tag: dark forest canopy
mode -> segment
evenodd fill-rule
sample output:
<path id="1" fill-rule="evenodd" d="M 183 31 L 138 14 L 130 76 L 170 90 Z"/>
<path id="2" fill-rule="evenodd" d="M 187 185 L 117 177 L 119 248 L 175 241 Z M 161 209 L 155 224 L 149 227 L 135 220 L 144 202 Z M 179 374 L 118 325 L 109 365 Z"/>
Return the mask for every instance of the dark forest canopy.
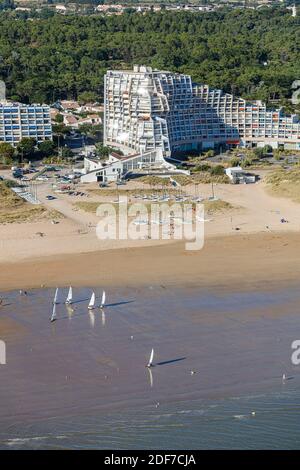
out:
<path id="1" fill-rule="evenodd" d="M 26 102 L 52 102 L 58 99 L 75 98 L 87 90 L 96 98 L 101 99 L 103 92 L 103 76 L 108 68 L 129 68 L 136 63 L 191 74 L 194 81 L 205 83 L 246 98 L 267 100 L 279 98 L 283 101 L 291 97 L 291 83 L 300 77 L 300 17 L 293 18 L 290 11 L 280 8 L 263 8 L 258 11 L 252 10 L 224 10 L 212 13 L 167 12 L 142 14 L 126 13 L 120 16 L 56 16 L 49 18 L 17 19 L 10 12 L 0 13 L 0 78 L 6 82 L 8 98 Z"/>

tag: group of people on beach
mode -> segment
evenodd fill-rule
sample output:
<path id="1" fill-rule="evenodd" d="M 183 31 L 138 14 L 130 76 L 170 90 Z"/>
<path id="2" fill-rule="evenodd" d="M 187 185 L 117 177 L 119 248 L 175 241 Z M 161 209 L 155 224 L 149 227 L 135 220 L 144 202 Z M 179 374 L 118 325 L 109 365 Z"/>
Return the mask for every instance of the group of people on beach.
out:
<path id="1" fill-rule="evenodd" d="M 19 293 L 21 295 L 27 295 L 27 291 L 25 290 L 20 290 Z M 0 297 L 0 306 L 2 305 L 4 300 L 3 297 Z"/>

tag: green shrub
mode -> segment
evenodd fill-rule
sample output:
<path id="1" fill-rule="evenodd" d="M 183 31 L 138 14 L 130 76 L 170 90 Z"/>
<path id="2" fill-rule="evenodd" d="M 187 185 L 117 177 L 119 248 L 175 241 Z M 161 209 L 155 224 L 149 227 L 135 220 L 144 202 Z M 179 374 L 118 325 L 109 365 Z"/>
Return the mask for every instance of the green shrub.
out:
<path id="1" fill-rule="evenodd" d="M 211 168 L 211 174 L 214 175 L 223 175 L 224 173 L 224 167 L 221 165 L 217 165 Z"/>

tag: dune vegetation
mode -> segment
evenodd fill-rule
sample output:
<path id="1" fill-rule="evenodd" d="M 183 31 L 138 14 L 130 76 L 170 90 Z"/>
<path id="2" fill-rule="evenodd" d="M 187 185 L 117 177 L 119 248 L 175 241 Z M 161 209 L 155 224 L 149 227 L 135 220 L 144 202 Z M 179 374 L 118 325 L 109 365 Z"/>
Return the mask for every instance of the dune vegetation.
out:
<path id="1" fill-rule="evenodd" d="M 270 174 L 271 175 L 266 176 L 265 181 L 267 185 L 267 191 L 271 194 L 278 197 L 284 197 L 289 198 L 296 202 L 300 202 L 300 168 L 295 168 L 291 170 L 287 170 L 280 168 Z"/>
<path id="2" fill-rule="evenodd" d="M 56 211 L 49 211 L 41 205 L 33 205 L 25 201 L 10 189 L 4 182 L 0 182 L 0 224 L 12 223 L 19 222 L 17 223 L 26 222 L 35 222 L 44 219 L 57 219 L 62 217 L 62 214 Z"/>

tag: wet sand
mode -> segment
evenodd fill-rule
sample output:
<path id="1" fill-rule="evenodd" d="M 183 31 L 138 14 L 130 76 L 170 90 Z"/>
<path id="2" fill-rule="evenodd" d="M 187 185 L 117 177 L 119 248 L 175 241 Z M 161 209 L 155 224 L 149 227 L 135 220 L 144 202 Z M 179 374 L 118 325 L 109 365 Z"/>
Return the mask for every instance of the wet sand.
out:
<path id="1" fill-rule="evenodd" d="M 282 373 L 293 377 L 293 384 L 300 381 L 300 369 L 291 364 L 291 343 L 295 338 L 299 317 L 299 290 L 262 293 L 226 293 L 222 291 L 208 292 L 194 288 L 185 289 L 153 287 L 130 289 L 111 289 L 107 292 L 109 304 L 105 310 L 105 318 L 99 310 L 89 314 L 86 306 L 92 289 L 74 289 L 75 301 L 73 312 L 63 304 L 58 306 L 58 319 L 53 325 L 49 322 L 53 289 L 31 291 L 27 296 L 21 296 L 16 292 L 5 293 L 6 305 L 1 312 L 3 320 L 17 323 L 22 330 L 22 335 L 4 329 L 0 336 L 7 342 L 7 364 L 1 367 L 0 409 L 1 435 L 6 436 L 16 429 L 21 437 L 38 421 L 47 419 L 59 423 L 75 416 L 101 415 L 110 411 L 138 410 L 147 407 L 155 408 L 156 402 L 160 403 L 158 413 L 167 404 L 196 399 L 217 399 L 270 390 L 282 390 Z M 155 350 L 154 367 L 150 371 L 145 368 L 152 346 Z M 61 301 L 66 297 L 65 289 L 60 291 Z M 99 299 L 102 290 L 96 289 Z"/>
<path id="2" fill-rule="evenodd" d="M 75 286 L 103 285 L 124 286 L 162 285 L 221 287 L 233 289 L 244 287 L 248 289 L 270 287 L 274 284 L 288 285 L 299 284 L 300 276 L 300 241 L 298 233 L 265 233 L 244 235 L 237 233 L 231 236 L 207 238 L 203 249 L 198 251 L 186 251 L 183 243 L 169 243 L 165 245 L 135 248 L 129 248 L 38 258 L 17 262 L 1 263 L 0 278 L 0 289 L 29 288 L 44 286 L 61 286 L 71 284 Z"/>

